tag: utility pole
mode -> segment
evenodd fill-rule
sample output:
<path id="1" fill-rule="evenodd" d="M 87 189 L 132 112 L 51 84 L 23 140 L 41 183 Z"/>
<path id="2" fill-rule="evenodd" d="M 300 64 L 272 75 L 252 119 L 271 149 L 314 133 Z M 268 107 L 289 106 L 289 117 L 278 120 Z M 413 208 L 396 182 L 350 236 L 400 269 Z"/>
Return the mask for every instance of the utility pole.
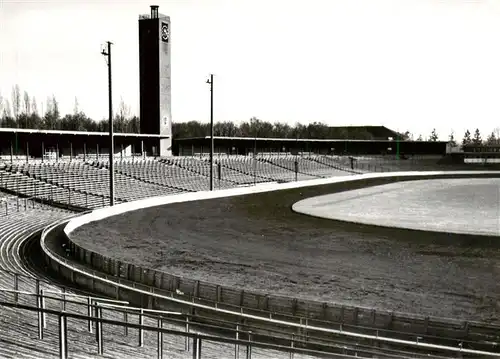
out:
<path id="1" fill-rule="evenodd" d="M 214 155 L 214 132 L 213 127 L 214 129 L 213 116 L 213 74 L 210 74 L 210 78 L 206 81 L 206 83 L 210 84 L 210 139 L 210 143 L 211 141 L 210 150 L 210 191 L 213 191 L 214 173 L 214 165 L 213 161 Z"/>
<path id="2" fill-rule="evenodd" d="M 102 49 L 101 54 L 107 58 L 108 72 L 108 84 L 109 106 L 109 173 L 110 181 L 109 185 L 110 189 L 110 206 L 114 206 L 114 141 L 113 128 L 112 105 L 112 91 L 111 52 L 111 47 L 112 43 L 109 41 L 107 41 L 107 49 Z"/>

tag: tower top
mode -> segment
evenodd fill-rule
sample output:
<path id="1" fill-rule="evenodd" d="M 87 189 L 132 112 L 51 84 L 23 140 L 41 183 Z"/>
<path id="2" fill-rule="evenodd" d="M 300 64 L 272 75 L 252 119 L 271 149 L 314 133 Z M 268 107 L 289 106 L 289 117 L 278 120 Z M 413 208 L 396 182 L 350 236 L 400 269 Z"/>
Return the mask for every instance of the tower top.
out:
<path id="1" fill-rule="evenodd" d="M 158 12 L 159 6 L 157 5 L 152 5 L 150 6 L 151 10 L 151 19 L 157 19 L 159 17 L 159 13 Z"/>
<path id="2" fill-rule="evenodd" d="M 139 15 L 139 20 L 162 19 L 169 19 L 169 17 L 161 14 L 159 12 L 159 6 L 157 5 L 151 5 L 150 8 L 150 14 L 147 14 Z"/>

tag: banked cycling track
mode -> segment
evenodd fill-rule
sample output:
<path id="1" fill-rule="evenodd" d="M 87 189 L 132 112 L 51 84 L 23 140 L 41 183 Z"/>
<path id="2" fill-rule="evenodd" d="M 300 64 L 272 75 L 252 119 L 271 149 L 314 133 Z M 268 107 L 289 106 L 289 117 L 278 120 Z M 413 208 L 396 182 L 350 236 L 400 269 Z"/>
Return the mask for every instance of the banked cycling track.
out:
<path id="1" fill-rule="evenodd" d="M 71 221 L 64 230 L 76 245 L 114 259 L 146 268 L 152 268 L 183 277 L 251 292 L 298 298 L 307 301 L 315 301 L 373 308 L 383 310 L 498 324 L 500 309 L 496 300 L 500 295 L 500 286 L 490 271 L 500 263 L 499 238 L 426 232 L 359 225 L 304 216 L 291 212 L 291 205 L 302 199 L 323 194 L 399 181 L 430 178 L 460 178 L 471 176 L 471 172 L 434 172 L 373 174 L 278 185 L 269 185 L 220 191 L 215 193 L 205 192 L 144 200 L 95 211 Z M 471 284 L 465 270 L 461 272 L 454 259 L 464 260 L 464 247 L 472 248 L 473 255 L 468 257 L 470 266 L 481 279 Z M 500 177 L 499 173 L 476 173 L 474 177 Z M 425 248 L 433 247 L 433 254 L 425 255 Z M 439 255 L 445 248 L 447 255 Z"/>

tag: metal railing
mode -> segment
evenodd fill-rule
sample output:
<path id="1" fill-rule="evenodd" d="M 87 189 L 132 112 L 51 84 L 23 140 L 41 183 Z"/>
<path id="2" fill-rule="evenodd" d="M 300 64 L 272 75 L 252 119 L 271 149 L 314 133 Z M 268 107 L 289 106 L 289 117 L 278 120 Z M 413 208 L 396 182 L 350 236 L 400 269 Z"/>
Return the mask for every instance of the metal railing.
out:
<path id="1" fill-rule="evenodd" d="M 0 289 L 0 293 L 12 293 L 18 296 L 21 295 L 32 296 L 36 298 L 36 306 L 22 304 L 14 300 L 14 302 L 0 301 L 0 306 L 16 309 L 17 312 L 24 311 L 37 312 L 38 339 L 43 341 L 48 325 L 47 315 L 52 315 L 58 318 L 59 358 L 67 358 L 69 353 L 67 340 L 68 324 L 68 318 L 86 322 L 88 332 L 95 335 L 98 354 L 104 355 L 104 324 L 118 326 L 124 328 L 124 335 L 129 335 L 128 329 L 138 329 L 138 347 L 144 347 L 144 332 L 149 331 L 157 333 L 157 348 L 158 358 L 162 358 L 164 353 L 163 344 L 163 334 L 168 334 L 184 338 L 185 351 L 192 351 L 194 358 L 201 358 L 202 352 L 202 342 L 233 344 L 235 348 L 234 357 L 239 358 L 240 346 L 246 348 L 246 358 L 251 358 L 252 348 L 257 348 L 281 351 L 293 358 L 294 353 L 336 358 L 350 358 L 357 355 L 363 349 L 349 348 L 337 348 L 347 352 L 352 351 L 352 354 L 334 353 L 304 348 L 300 348 L 305 342 L 292 336 L 289 345 L 272 344 L 273 337 L 260 334 L 255 336 L 262 341 L 256 340 L 251 330 L 242 330 L 237 327 L 233 332 L 233 337 L 204 334 L 198 330 L 193 332 L 190 327 L 195 326 L 201 331 L 209 329 L 231 331 L 226 327 L 209 326 L 188 321 L 190 316 L 180 312 L 152 310 L 116 305 L 108 303 L 120 303 L 125 304 L 127 302 L 95 297 L 87 297 L 66 293 L 59 293 L 63 298 L 48 295 L 42 289 L 40 293 L 34 293 L 4 289 Z M 74 304 L 87 306 L 87 316 L 67 309 L 67 304 Z M 107 319 L 103 318 L 103 311 L 108 310 L 117 314 L 122 308 L 123 320 Z M 46 308 L 46 299 L 61 301 L 61 310 Z M 163 327 L 163 323 L 184 324 L 185 330 L 168 329 Z M 128 314 L 135 311 L 138 316 L 138 324 L 128 321 Z M 155 320 L 159 324 L 155 327 L 144 324 L 144 317 Z M 66 297 L 87 298 L 87 303 L 79 302 Z M 168 316 L 184 316 L 185 319 L 175 321 Z M 145 313 L 155 313 L 155 316 L 149 316 Z M 395 355 L 390 357 L 400 357 Z"/>
<path id="2" fill-rule="evenodd" d="M 13 289 L 0 288 L 0 293 L 13 293 L 13 303 L 20 304 L 19 296 L 35 297 L 37 308 L 49 309 L 45 304 L 47 299 L 55 300 L 60 302 L 60 310 L 68 312 L 67 304 L 72 304 L 84 307 L 89 317 L 98 317 L 97 308 L 105 309 L 117 315 L 123 314 L 123 323 L 128 323 L 128 316 L 132 314 L 137 315 L 140 324 L 144 324 L 144 318 L 148 317 L 156 321 L 160 319 L 164 322 L 185 328 L 187 334 L 194 328 L 203 331 L 214 331 L 227 333 L 222 338 L 232 337 L 237 339 L 243 336 L 248 337 L 249 332 L 254 333 L 254 337 L 274 341 L 280 340 L 290 343 L 290 347 L 304 347 L 311 344 L 321 345 L 326 348 L 330 347 L 336 350 L 345 351 L 349 348 L 354 348 L 357 355 L 370 354 L 380 354 L 380 349 L 370 346 L 338 339 L 328 339 L 317 337 L 309 333 L 290 333 L 286 331 L 267 328 L 261 326 L 249 324 L 243 324 L 239 321 L 216 320 L 212 318 L 175 311 L 156 310 L 130 306 L 127 301 L 97 297 L 93 295 L 85 295 L 70 293 L 63 286 L 60 291 L 40 288 L 40 279 L 28 277 L 36 283 L 34 292 L 19 290 L 19 277 L 26 277 L 15 272 L 5 271 L 14 276 Z M 386 348 L 382 350 L 385 357 L 399 358 L 403 356 L 413 356 L 411 352 Z M 38 318 L 38 339 L 44 339 L 43 330 L 47 328 L 46 314 L 42 313 Z M 88 320 L 88 333 L 93 333 L 96 321 Z M 143 346 L 144 340 L 143 331 L 139 331 L 139 346 Z M 185 337 L 185 349 L 189 350 L 189 345 L 188 337 Z M 124 335 L 128 335 L 128 327 L 124 325 Z M 257 334 L 264 330 L 268 335 Z M 173 316 L 174 318 L 164 317 Z"/>

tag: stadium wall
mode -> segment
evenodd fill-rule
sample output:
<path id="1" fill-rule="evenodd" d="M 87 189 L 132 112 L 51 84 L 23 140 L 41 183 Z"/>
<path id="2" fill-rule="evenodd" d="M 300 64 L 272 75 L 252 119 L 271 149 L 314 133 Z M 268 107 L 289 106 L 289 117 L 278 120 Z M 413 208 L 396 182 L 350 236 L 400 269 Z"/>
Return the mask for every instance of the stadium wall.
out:
<path id="1" fill-rule="evenodd" d="M 130 281 L 153 288 L 157 294 L 162 292 L 166 295 L 172 292 L 182 291 L 187 299 L 193 298 L 236 308 L 243 307 L 275 313 L 289 314 L 317 320 L 340 322 L 346 324 L 376 327 L 386 329 L 406 331 L 410 329 L 414 332 L 448 337 L 457 335 L 467 337 L 474 323 L 457 322 L 452 325 L 449 320 L 378 311 L 369 308 L 353 307 L 276 296 L 271 293 L 253 293 L 172 275 L 149 268 L 145 268 L 109 258 L 87 249 L 71 240 L 71 233 L 80 226 L 112 216 L 149 207 L 181 202 L 217 198 L 301 187 L 346 182 L 362 182 L 368 186 L 375 181 L 385 178 L 395 182 L 411 180 L 445 178 L 500 177 L 500 171 L 467 171 L 445 172 L 412 172 L 378 173 L 333 178 L 281 184 L 266 184 L 254 187 L 239 188 L 210 192 L 196 192 L 164 197 L 157 197 L 118 205 L 97 210 L 73 219 L 64 228 L 64 239 L 68 244 L 75 258 L 93 270 L 101 272 L 123 281 Z M 171 303 L 152 301 L 147 305 L 159 309 L 171 309 Z M 71 277 L 72 273 L 60 273 L 65 270 L 56 264 L 54 269 L 65 277 Z M 100 292 L 108 295 L 115 289 L 102 287 Z M 48 265 L 55 265 L 51 261 L 47 259 Z M 89 289 L 94 290 L 99 289 L 92 285 Z"/>

